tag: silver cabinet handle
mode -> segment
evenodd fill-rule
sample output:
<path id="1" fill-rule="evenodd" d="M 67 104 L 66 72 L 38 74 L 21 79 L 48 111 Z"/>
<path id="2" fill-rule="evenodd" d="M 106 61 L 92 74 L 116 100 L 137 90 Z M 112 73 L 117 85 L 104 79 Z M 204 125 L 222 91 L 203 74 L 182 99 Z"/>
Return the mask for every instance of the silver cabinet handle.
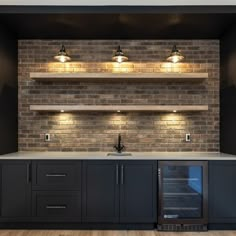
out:
<path id="1" fill-rule="evenodd" d="M 65 209 L 68 207 L 65 205 L 47 205 L 46 208 L 49 209 Z"/>
<path id="2" fill-rule="evenodd" d="M 125 184 L 124 183 L 124 166 L 122 164 L 121 169 L 121 185 Z"/>
<path id="3" fill-rule="evenodd" d="M 116 183 L 118 186 L 119 182 L 119 165 L 117 163 L 116 168 Z"/>
<path id="4" fill-rule="evenodd" d="M 27 167 L 27 173 L 26 176 L 28 185 L 31 181 L 31 176 L 30 172 L 31 170 L 31 166 L 28 162 Z"/>
<path id="5" fill-rule="evenodd" d="M 46 174 L 46 177 L 65 177 L 68 175 L 64 174 Z"/>

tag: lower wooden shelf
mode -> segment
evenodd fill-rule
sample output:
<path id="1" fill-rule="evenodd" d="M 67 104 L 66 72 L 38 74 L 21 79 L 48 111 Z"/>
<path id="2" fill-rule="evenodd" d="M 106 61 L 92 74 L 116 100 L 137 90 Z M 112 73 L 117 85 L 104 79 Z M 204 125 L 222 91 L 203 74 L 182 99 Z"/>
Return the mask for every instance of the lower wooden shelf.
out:
<path id="1" fill-rule="evenodd" d="M 128 73 L 30 73 L 30 78 L 33 80 L 43 82 L 68 82 L 73 81 L 71 82 L 100 83 L 114 83 L 131 82 L 140 83 L 173 82 L 177 82 L 184 83 L 182 82 L 200 83 L 208 78 L 208 73 L 171 73 L 173 72 L 165 73 L 135 73 Z"/>
<path id="2" fill-rule="evenodd" d="M 30 105 L 30 110 L 32 111 L 45 112 L 94 112 L 92 111 L 101 112 L 186 112 L 203 111 L 207 111 L 208 109 L 208 105 Z"/>

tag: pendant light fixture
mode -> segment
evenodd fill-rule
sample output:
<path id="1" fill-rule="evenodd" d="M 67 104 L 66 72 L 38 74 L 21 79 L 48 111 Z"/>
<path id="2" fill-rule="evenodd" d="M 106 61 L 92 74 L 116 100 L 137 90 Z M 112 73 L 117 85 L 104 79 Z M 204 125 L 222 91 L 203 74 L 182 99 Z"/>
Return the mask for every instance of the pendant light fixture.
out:
<path id="1" fill-rule="evenodd" d="M 56 56 L 55 55 L 54 59 L 60 62 L 64 63 L 71 60 L 71 58 L 67 53 L 64 45 L 63 44 L 60 50 Z"/>
<path id="2" fill-rule="evenodd" d="M 173 47 L 170 55 L 167 59 L 167 61 L 169 61 L 173 63 L 177 63 L 183 60 L 184 58 L 184 57 L 177 48 L 175 44 Z"/>
<path id="3" fill-rule="evenodd" d="M 120 63 L 127 61 L 128 61 L 128 57 L 126 56 L 125 55 L 121 49 L 121 48 L 122 47 L 118 46 L 117 50 L 112 58 L 112 60 L 117 62 Z"/>

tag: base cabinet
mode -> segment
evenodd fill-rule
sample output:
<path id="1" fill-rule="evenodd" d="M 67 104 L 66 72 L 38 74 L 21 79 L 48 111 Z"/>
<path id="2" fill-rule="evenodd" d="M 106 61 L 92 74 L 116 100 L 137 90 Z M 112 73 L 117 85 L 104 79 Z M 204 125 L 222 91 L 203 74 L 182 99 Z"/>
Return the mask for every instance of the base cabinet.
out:
<path id="1" fill-rule="evenodd" d="M 95 224 L 120 225 L 130 224 L 149 225 L 153 225 L 156 223 L 157 179 L 157 161 L 113 161 L 101 160 L 97 161 L 93 160 L 83 161 L 54 161 L 50 160 L 46 161 L 17 161 L 2 161 L 0 164 L 1 188 L 1 210 L 0 223 L 20 222 L 45 224 L 50 223 L 75 223 L 81 225 Z"/>
<path id="2" fill-rule="evenodd" d="M 209 164 L 209 223 L 217 223 L 221 224 L 228 223 L 232 223 L 236 224 L 236 161 L 210 161 Z"/>
<path id="3" fill-rule="evenodd" d="M 1 217 L 6 218 L 22 218 L 31 216 L 31 178 L 30 174 L 31 162 L 29 161 L 5 161 L 1 163 Z"/>
<path id="4" fill-rule="evenodd" d="M 83 167 L 83 211 L 82 216 L 83 222 L 95 222 L 118 223 L 156 223 L 156 188 L 157 182 L 156 177 L 157 161 L 85 161 Z"/>
<path id="5" fill-rule="evenodd" d="M 82 178 L 81 165 L 81 161 L 60 161 L 56 160 L 54 161 L 48 160 L 50 161 L 32 161 L 32 207 L 33 217 L 34 221 L 41 222 L 74 222 L 81 223 L 81 195 L 82 191 L 81 186 Z"/>
<path id="6" fill-rule="evenodd" d="M 120 164 L 121 171 L 120 194 L 120 223 L 151 223 L 156 222 L 156 215 L 157 209 L 156 205 L 157 195 L 157 161 L 122 161 Z"/>
<path id="7" fill-rule="evenodd" d="M 102 223 L 100 222 L 113 223 L 117 223 L 119 219 L 119 186 L 117 178 L 118 178 L 118 163 L 115 161 L 85 161 L 83 164 L 83 185 L 82 218 L 82 222 L 95 222 Z"/>

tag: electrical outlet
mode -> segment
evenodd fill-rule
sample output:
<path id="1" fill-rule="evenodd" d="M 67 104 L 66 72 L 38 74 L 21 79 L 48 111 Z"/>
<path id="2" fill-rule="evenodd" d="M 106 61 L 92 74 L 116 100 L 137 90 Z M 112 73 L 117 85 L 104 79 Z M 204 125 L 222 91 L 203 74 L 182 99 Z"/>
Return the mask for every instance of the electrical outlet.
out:
<path id="1" fill-rule="evenodd" d="M 187 133 L 185 137 L 185 141 L 188 142 L 192 141 L 191 140 L 191 134 L 189 133 Z"/>
<path id="2" fill-rule="evenodd" d="M 48 134 L 47 132 L 44 136 L 45 140 L 45 142 L 49 142 L 51 139 L 49 132 Z"/>

